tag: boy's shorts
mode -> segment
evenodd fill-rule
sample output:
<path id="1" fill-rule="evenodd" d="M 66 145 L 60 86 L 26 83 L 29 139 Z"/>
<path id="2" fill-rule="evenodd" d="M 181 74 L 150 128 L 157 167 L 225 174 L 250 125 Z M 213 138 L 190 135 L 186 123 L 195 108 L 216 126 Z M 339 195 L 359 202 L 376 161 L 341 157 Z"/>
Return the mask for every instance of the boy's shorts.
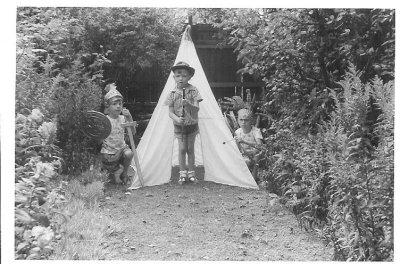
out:
<path id="1" fill-rule="evenodd" d="M 111 173 L 112 173 L 119 169 L 119 166 L 122 162 L 123 164 L 123 154 L 126 149 L 130 149 L 129 146 L 126 145 L 125 147 L 120 150 L 115 154 L 111 154 L 101 153 L 103 166 L 105 169 Z"/>
<path id="2" fill-rule="evenodd" d="M 184 126 L 182 126 L 174 124 L 174 133 L 176 138 L 181 139 L 182 139 L 184 135 L 187 139 L 192 138 L 193 138 L 198 134 L 199 130 L 198 123 L 196 123 L 196 124 Z"/>

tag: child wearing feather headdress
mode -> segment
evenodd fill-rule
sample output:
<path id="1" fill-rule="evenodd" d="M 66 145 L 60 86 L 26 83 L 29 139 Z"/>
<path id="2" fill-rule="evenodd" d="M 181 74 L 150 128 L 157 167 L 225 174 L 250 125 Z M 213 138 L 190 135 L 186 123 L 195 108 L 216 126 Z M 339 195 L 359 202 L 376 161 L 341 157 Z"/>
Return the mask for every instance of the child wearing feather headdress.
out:
<path id="1" fill-rule="evenodd" d="M 113 83 L 107 85 L 105 89 L 107 92 L 104 98 L 105 108 L 105 113 L 110 121 L 112 127 L 110 135 L 107 138 L 103 140 L 101 152 L 103 165 L 110 173 L 114 175 L 114 181 L 118 184 L 123 183 L 125 184 L 131 175 L 128 176 L 128 170 L 133 158 L 133 152 L 126 143 L 124 129 L 121 125 L 127 121 L 132 121 L 132 117 L 129 111 L 125 108 L 123 108 L 123 97 L 120 92 L 116 89 L 116 85 Z M 135 134 L 135 126 L 133 126 L 133 134 Z"/>

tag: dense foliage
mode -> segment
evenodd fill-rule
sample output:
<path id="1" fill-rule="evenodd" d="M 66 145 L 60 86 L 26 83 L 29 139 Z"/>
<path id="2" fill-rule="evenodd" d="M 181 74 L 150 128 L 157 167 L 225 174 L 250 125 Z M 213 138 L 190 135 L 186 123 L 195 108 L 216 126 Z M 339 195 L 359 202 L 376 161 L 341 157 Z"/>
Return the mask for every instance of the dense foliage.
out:
<path id="1" fill-rule="evenodd" d="M 117 8 L 97 8 L 93 9 L 78 9 L 86 34 L 83 40 L 88 50 L 99 52 L 106 51 L 111 63 L 104 65 L 104 79 L 116 82 L 119 89 L 126 98 L 130 100 L 143 101 L 144 99 L 156 101 L 169 73 L 169 69 L 175 58 L 179 46 L 180 36 L 183 29 L 184 18 L 179 19 L 179 13 L 174 9 L 159 8 L 161 9 Z M 89 55 L 86 61 L 90 63 L 92 59 Z"/>
<path id="2" fill-rule="evenodd" d="M 325 119 L 334 104 L 328 95 L 327 88 L 340 90 L 341 88 L 337 83 L 344 75 L 349 61 L 362 71 L 361 80 L 365 82 L 378 75 L 385 81 L 393 79 L 394 63 L 394 10 L 346 9 L 207 9 L 200 9 L 195 12 L 196 16 L 205 18 L 207 22 L 222 30 L 221 36 L 225 36 L 225 42 L 234 46 L 238 60 L 242 62 L 244 66 L 241 72 L 250 74 L 264 81 L 267 89 L 265 100 L 269 103 L 265 106 L 271 114 L 276 114 L 280 119 L 291 118 L 288 122 L 295 129 L 314 129 L 316 124 L 321 120 Z"/>
<path id="3" fill-rule="evenodd" d="M 265 140 L 267 150 L 263 175 L 268 190 L 283 196 L 282 200 L 296 215 L 302 228 L 317 230 L 335 247 L 335 260 L 393 260 L 393 190 L 394 148 L 393 144 L 394 104 L 394 10 L 304 9 L 201 9 L 196 15 L 220 29 L 225 42 L 235 47 L 237 58 L 244 66 L 239 72 L 250 74 L 265 81 L 266 91 L 261 110 L 272 118 Z"/>
<path id="4" fill-rule="evenodd" d="M 57 144 L 63 149 L 64 167 L 66 173 L 76 174 L 88 168 L 92 161 L 91 153 L 96 153 L 96 144 L 89 142 L 80 129 L 84 112 L 88 110 L 101 110 L 102 89 L 106 83 L 116 82 L 129 107 L 131 99 L 140 98 L 140 94 L 146 94 L 151 87 L 146 86 L 146 82 L 157 80 L 156 87 L 160 92 L 160 83 L 164 81 L 177 51 L 181 24 L 170 19 L 173 9 L 106 8 L 20 8 L 18 12 L 17 29 L 17 85 L 16 112 L 20 113 L 21 109 L 36 107 L 51 117 L 57 116 L 58 127 Z"/>
<path id="5" fill-rule="evenodd" d="M 178 48 L 180 25 L 169 18 L 173 9 L 105 8 L 42 8 L 24 7 L 17 10 L 16 124 L 16 178 L 15 229 L 17 259 L 46 259 L 53 251 L 50 244 L 53 239 L 61 234 L 59 216 L 68 219 L 61 209 L 65 201 L 65 180 L 76 178 L 84 184 L 93 181 L 85 176 L 91 174 L 87 172 L 95 162 L 99 145 L 86 137 L 81 129 L 86 110 L 102 110 L 103 85 L 110 82 L 116 82 L 125 97 L 139 95 L 146 92 L 147 87 L 138 85 L 149 80 L 149 69 L 155 67 L 157 75 L 151 75 L 160 82 L 167 73 Z"/>

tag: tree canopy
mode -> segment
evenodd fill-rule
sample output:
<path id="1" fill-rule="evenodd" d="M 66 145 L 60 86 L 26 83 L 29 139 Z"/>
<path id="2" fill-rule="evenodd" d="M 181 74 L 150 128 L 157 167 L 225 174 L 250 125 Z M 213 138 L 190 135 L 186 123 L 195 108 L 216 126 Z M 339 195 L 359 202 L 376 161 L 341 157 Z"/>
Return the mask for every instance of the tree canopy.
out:
<path id="1" fill-rule="evenodd" d="M 355 65 L 357 69 L 361 71 L 361 81 L 366 82 L 377 76 L 386 81 L 394 79 L 395 24 L 394 10 L 382 9 L 199 9 L 192 13 L 196 17 L 220 29 L 225 42 L 234 46 L 237 53 L 237 59 L 243 63 L 242 73 L 248 73 L 263 80 L 268 88 L 267 99 L 268 110 L 273 112 L 277 109 L 287 110 L 292 114 L 296 113 L 297 126 L 311 126 L 326 116 L 328 112 L 332 110 L 332 102 L 327 96 L 327 89 L 340 90 L 340 86 L 336 83 L 341 80 L 350 64 Z"/>

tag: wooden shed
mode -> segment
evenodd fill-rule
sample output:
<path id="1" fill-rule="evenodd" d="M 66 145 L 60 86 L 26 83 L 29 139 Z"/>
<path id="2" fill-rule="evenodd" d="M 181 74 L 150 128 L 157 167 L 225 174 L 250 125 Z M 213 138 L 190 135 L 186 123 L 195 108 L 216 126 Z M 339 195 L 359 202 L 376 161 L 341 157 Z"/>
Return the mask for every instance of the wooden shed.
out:
<path id="1" fill-rule="evenodd" d="M 247 74 L 243 75 L 236 73 L 242 66 L 237 60 L 237 54 L 235 54 L 233 47 L 225 45 L 225 46 L 218 45 L 221 41 L 220 39 L 216 38 L 218 30 L 207 24 L 196 24 L 191 26 L 191 36 L 196 48 L 197 54 L 201 63 L 210 86 L 217 100 L 226 97 L 230 97 L 236 95 L 242 95 L 242 89 L 245 96 L 246 89 L 250 89 L 252 95 L 254 94 L 259 95 L 264 84 L 262 81 L 254 80 L 254 78 Z"/>

